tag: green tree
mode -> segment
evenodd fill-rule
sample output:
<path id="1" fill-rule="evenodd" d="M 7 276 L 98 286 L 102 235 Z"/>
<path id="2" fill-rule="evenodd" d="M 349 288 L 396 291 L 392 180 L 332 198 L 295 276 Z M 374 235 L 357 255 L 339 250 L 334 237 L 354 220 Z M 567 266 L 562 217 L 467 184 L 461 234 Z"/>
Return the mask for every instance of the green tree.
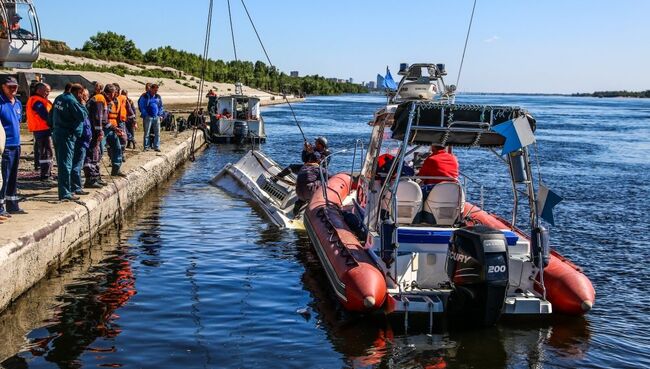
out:
<path id="1" fill-rule="evenodd" d="M 113 59 L 125 59 L 137 61 L 141 61 L 143 59 L 143 55 L 132 40 L 127 40 L 125 36 L 109 31 L 107 33 L 99 32 L 94 36 L 90 37 L 89 41 L 85 42 L 82 48 L 83 51 L 88 52 L 94 55 L 101 56 Z"/>

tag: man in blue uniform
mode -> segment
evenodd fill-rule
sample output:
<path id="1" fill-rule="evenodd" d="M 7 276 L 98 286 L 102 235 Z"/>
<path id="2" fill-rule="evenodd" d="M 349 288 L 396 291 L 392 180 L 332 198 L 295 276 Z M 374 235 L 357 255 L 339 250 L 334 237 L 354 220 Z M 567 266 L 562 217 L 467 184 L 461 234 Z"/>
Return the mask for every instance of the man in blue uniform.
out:
<path id="1" fill-rule="evenodd" d="M 161 118 L 164 114 L 164 110 L 161 97 L 157 94 L 159 86 L 156 84 L 152 84 L 149 90 L 138 99 L 138 104 L 144 126 L 144 151 L 146 151 L 150 148 L 152 148 L 156 151 L 160 151 L 160 128 Z M 149 134 L 153 132 L 154 138 L 153 142 L 150 142 Z"/>
<path id="2" fill-rule="evenodd" d="M 69 93 L 65 93 L 60 99 L 57 99 L 53 108 L 52 121 L 58 169 L 58 194 L 60 200 L 77 200 L 80 198 L 73 193 L 72 184 L 73 158 L 76 140 L 82 136 L 84 121 L 87 117 L 86 109 L 80 104 L 83 98 L 84 87 L 79 84 L 73 84 Z"/>
<path id="3" fill-rule="evenodd" d="M 0 215 L 5 215 L 7 212 L 11 214 L 27 214 L 19 207 L 17 193 L 17 180 L 19 161 L 21 149 L 20 144 L 20 123 L 22 115 L 22 105 L 16 98 L 18 84 L 15 78 L 7 75 L 0 78 L 0 120 L 5 131 L 6 137 L 5 149 L 2 155 L 1 164 L 2 175 L 4 180 L 0 192 Z"/>

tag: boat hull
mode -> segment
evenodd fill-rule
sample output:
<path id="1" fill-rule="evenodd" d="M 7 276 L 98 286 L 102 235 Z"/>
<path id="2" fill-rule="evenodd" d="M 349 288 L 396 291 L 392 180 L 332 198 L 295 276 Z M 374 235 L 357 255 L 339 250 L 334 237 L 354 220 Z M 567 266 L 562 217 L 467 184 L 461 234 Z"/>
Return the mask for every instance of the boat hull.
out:
<path id="1" fill-rule="evenodd" d="M 314 246 L 338 299 L 346 310 L 356 312 L 366 312 L 380 309 L 386 298 L 387 288 L 383 273 L 379 270 L 370 256 L 346 225 L 340 210 L 343 201 L 351 192 L 352 179 L 349 175 L 341 173 L 330 178 L 325 192 L 320 188 L 312 198 L 304 217 L 305 227 Z"/>
<path id="2" fill-rule="evenodd" d="M 556 251 L 552 249 L 548 266 L 544 268 L 543 277 L 544 285 L 546 292 L 546 298 L 552 305 L 554 313 L 573 315 L 581 315 L 589 311 L 592 307 L 595 301 L 595 291 L 591 282 L 578 266 L 572 263 Z M 478 210 L 471 204 L 467 203 L 465 206 L 465 212 L 471 211 L 470 218 L 476 222 L 498 229 L 505 229 L 510 228 L 510 224 L 506 221 L 486 212 L 482 210 Z M 542 289 L 538 286 L 535 291 L 542 293 Z M 529 238 L 522 233 L 517 232 L 521 237 Z M 540 278 L 539 274 L 535 277 L 539 282 Z"/>

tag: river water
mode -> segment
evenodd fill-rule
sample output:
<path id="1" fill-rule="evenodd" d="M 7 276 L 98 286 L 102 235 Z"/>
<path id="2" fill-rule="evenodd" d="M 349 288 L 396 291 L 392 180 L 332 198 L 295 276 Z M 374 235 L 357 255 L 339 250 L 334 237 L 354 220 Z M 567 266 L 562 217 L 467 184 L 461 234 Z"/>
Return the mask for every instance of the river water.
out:
<path id="1" fill-rule="evenodd" d="M 597 290 L 596 307 L 585 317 L 555 317 L 545 320 L 507 321 L 488 329 L 444 328 L 431 335 L 419 332 L 405 333 L 398 323 L 371 317 L 350 316 L 340 310 L 305 233 L 275 230 L 243 199 L 207 184 L 225 163 L 237 160 L 246 151 L 232 147 L 210 147 L 131 211 L 120 228 L 110 229 L 77 252 L 69 262 L 23 296 L 0 317 L 0 365 L 9 368 L 333 368 L 494 368 L 506 367 L 615 368 L 650 367 L 650 275 L 644 267 L 650 255 L 650 221 L 643 203 L 650 193 L 650 100 L 573 98 L 569 97 L 464 95 L 458 101 L 524 105 L 538 120 L 538 143 L 544 182 L 565 198 L 555 211 L 557 226 L 551 229 L 553 245 L 563 254 L 583 267 Z M 312 98 L 294 107 L 309 138 L 325 133 L 334 149 L 350 147 L 356 139 L 367 139 L 370 129 L 366 123 L 384 99 L 371 95 Z M 490 152 L 458 150 L 462 171 L 487 182 L 486 206 L 507 213 L 508 185 L 498 184 L 505 172 Z M 263 149 L 284 165 L 299 160 L 301 136 L 291 121 L 287 105 L 264 109 L 269 138 Z M 334 160 L 335 168 L 348 169 L 352 155 L 347 152 Z"/>

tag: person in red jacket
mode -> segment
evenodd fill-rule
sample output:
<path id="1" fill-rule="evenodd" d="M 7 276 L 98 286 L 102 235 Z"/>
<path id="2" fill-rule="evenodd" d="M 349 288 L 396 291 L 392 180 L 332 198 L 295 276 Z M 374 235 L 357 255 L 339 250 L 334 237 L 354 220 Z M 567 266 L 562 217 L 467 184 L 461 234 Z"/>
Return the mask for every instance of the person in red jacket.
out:
<path id="1" fill-rule="evenodd" d="M 452 153 L 448 152 L 448 148 L 434 144 L 431 148 L 432 153 L 424 162 L 418 174 L 421 177 L 441 177 L 439 178 L 423 179 L 423 184 L 426 185 L 435 184 L 446 181 L 457 180 L 459 173 L 459 167 L 457 159 Z"/>

